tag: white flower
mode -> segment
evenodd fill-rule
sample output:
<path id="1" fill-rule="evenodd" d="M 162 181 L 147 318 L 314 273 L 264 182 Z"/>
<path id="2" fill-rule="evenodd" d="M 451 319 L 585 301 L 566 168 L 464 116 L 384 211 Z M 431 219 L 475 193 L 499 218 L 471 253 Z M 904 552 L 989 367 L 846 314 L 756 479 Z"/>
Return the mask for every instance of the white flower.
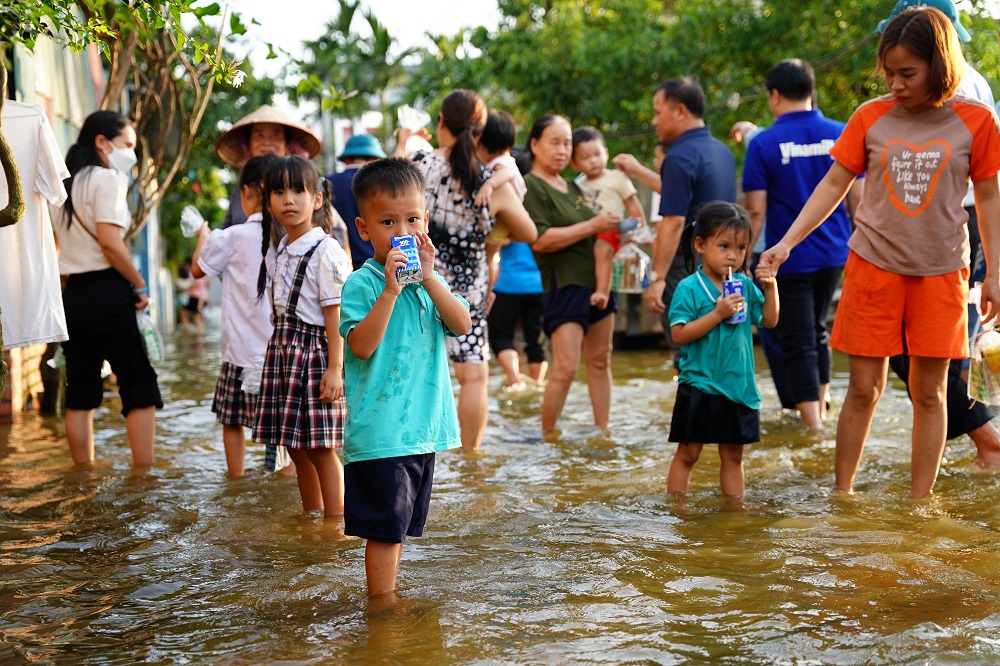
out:
<path id="1" fill-rule="evenodd" d="M 246 76 L 245 72 L 241 70 L 234 71 L 232 82 L 233 87 L 240 87 Z"/>

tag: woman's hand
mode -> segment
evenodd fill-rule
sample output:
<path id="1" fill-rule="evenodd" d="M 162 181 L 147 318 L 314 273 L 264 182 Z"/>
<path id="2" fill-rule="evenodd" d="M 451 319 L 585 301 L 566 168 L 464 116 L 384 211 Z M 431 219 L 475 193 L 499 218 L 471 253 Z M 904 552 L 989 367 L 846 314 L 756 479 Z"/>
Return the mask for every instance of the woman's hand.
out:
<path id="1" fill-rule="evenodd" d="M 996 318 L 1000 307 L 1000 286 L 997 279 L 987 274 L 981 287 L 979 310 L 982 323 L 986 323 Z"/>
<path id="2" fill-rule="evenodd" d="M 592 227 L 593 231 L 592 235 L 596 235 L 602 233 L 614 230 L 616 229 L 622 218 L 618 215 L 608 212 L 597 215 L 588 221 Z"/>
<path id="3" fill-rule="evenodd" d="M 779 266 L 786 261 L 790 253 L 790 249 L 784 244 L 784 241 L 780 241 L 762 254 L 758 263 L 755 273 L 757 279 L 763 282 L 777 275 Z"/>
<path id="4" fill-rule="evenodd" d="M 597 308 L 602 309 L 606 308 L 610 299 L 610 294 L 596 291 L 590 295 L 590 305 Z"/>
<path id="5" fill-rule="evenodd" d="M 135 309 L 138 311 L 145 311 L 149 305 L 149 300 L 148 285 L 143 281 L 141 285 L 132 287 L 134 295 L 136 299 Z"/>
<path id="6" fill-rule="evenodd" d="M 409 140 L 412 136 L 416 136 L 430 142 L 432 135 L 424 126 L 417 130 L 413 130 L 406 128 L 400 128 L 397 132 L 397 145 L 393 155 L 395 157 L 407 157 L 407 152 L 406 146 Z"/>
<path id="7" fill-rule="evenodd" d="M 339 399 L 343 394 L 343 379 L 339 368 L 328 367 L 321 378 L 320 391 L 320 399 L 324 402 L 332 402 Z"/>

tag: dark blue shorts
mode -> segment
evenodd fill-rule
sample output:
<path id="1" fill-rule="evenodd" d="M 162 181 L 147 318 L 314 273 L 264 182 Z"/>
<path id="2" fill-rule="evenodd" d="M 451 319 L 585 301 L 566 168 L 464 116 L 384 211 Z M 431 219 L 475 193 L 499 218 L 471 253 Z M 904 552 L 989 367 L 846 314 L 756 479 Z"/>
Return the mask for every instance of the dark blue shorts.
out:
<path id="1" fill-rule="evenodd" d="M 618 311 L 617 293 L 612 293 L 606 307 L 602 309 L 596 308 L 589 303 L 594 290 L 583 287 L 571 285 L 545 293 L 543 299 L 543 321 L 545 334 L 550 336 L 560 326 L 567 323 L 577 323 L 582 327 L 585 335 L 589 330 L 589 326 Z"/>
<path id="2" fill-rule="evenodd" d="M 402 543 L 406 536 L 417 537 L 422 535 L 428 512 L 436 454 L 425 454 L 353 462 L 344 466 L 345 496 L 345 534 L 381 543 Z"/>

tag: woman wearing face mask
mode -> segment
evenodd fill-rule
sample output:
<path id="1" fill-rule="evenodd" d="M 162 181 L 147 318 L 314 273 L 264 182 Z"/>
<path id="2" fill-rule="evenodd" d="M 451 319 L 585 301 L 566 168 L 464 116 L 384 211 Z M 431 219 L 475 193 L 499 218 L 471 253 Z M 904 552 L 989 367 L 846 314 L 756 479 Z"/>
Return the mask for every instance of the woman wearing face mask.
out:
<path id="1" fill-rule="evenodd" d="M 132 221 L 126 199 L 129 177 L 136 162 L 136 132 L 127 119 L 113 111 L 97 111 L 86 118 L 77 141 L 69 150 L 65 161 L 71 175 L 65 184 L 69 194 L 61 215 L 54 217 L 59 246 L 60 271 L 65 280 L 63 298 L 70 340 L 63 343 L 66 363 L 66 433 L 74 463 L 83 466 L 94 462 L 93 413 L 103 400 L 102 361 L 108 360 L 117 379 L 134 467 L 152 466 L 155 431 L 155 409 L 163 406 L 155 373 L 148 360 L 136 320 L 136 311 L 145 310 L 149 301 L 147 284 L 132 262 L 124 237 Z"/>

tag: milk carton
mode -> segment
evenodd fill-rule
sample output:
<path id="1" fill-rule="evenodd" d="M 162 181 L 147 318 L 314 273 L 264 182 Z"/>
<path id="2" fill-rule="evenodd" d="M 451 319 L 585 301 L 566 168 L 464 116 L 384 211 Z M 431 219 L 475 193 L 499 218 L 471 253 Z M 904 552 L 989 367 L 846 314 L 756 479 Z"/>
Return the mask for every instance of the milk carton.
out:
<path id="1" fill-rule="evenodd" d="M 396 275 L 398 284 L 403 285 L 413 283 L 421 283 L 423 279 L 422 271 L 415 236 L 411 235 L 395 236 L 391 238 L 392 246 L 401 248 L 406 255 L 407 261 L 405 267 L 396 270 Z"/>

